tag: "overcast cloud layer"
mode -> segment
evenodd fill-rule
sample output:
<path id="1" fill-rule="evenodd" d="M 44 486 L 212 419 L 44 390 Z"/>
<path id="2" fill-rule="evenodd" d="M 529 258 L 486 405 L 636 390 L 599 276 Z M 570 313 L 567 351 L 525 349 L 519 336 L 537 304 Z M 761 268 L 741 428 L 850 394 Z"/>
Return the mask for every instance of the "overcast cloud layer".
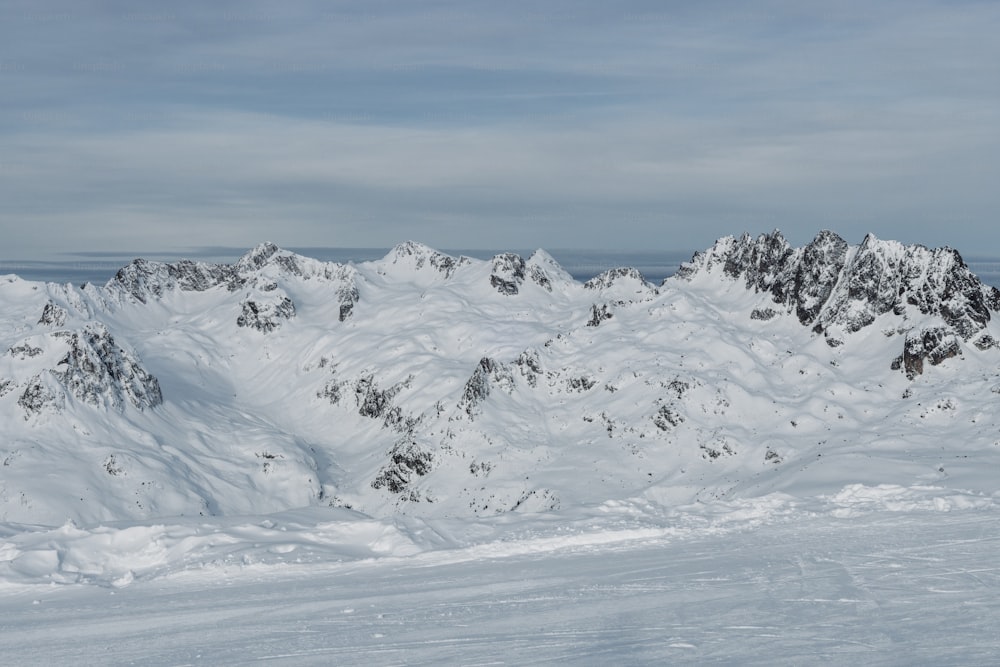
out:
<path id="1" fill-rule="evenodd" d="M 387 246 L 412 238 L 438 247 L 676 249 L 705 247 L 720 235 L 781 229 L 798 244 L 827 227 L 858 243 L 866 232 L 907 242 L 955 246 L 967 254 L 1000 253 L 1000 186 L 1000 3 L 992 2 L 567 2 L 240 2 L 6 2 L 0 15 L 0 258 L 38 258 L 71 251 L 182 248 L 207 245 L 251 246 L 267 238 L 285 246 Z"/>

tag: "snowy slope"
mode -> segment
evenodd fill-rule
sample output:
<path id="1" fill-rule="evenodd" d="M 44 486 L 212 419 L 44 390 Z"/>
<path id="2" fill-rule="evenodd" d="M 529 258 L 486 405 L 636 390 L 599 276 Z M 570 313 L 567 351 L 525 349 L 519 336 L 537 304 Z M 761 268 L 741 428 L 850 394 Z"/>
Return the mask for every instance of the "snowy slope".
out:
<path id="1" fill-rule="evenodd" d="M 826 231 L 804 248 L 792 248 L 778 233 L 722 239 L 657 287 L 626 267 L 577 283 L 544 251 L 477 261 L 405 242 L 378 262 L 327 264 L 262 243 L 233 265 L 133 261 L 103 287 L 35 283 L 0 275 L 0 650 L 8 664 L 613 664 L 988 664 L 995 661 L 1000 615 L 997 561 L 1000 368 L 1000 293 L 980 283 L 953 249 L 932 250 L 868 237 L 855 247 Z"/>
<path id="2" fill-rule="evenodd" d="M 922 506 L 908 490 L 869 489 L 801 506 L 779 499 L 713 504 L 671 512 L 660 517 L 616 515 L 613 521 L 543 521 L 503 523 L 501 517 L 461 522 L 463 535 L 479 530 L 479 542 L 414 552 L 400 536 L 422 539 L 415 532 L 386 528 L 381 540 L 375 522 L 350 517 L 342 510 L 212 520 L 218 533 L 194 520 L 178 527 L 118 527 L 89 533 L 66 526 L 57 534 L 31 534 L 34 543 L 67 547 L 66 564 L 96 570 L 90 555 L 116 554 L 118 569 L 143 564 L 135 574 L 94 581 L 105 586 L 27 585 L 5 583 L 0 589 L 0 647 L 6 664 L 204 665 L 412 665 L 471 664 L 994 665 L 1000 646 L 1000 570 L 995 557 L 1000 515 L 993 507 L 970 508 L 944 499 Z M 173 568 L 149 566 L 159 553 L 186 548 L 187 559 L 175 559 Z M 434 522 L 434 534 L 446 535 L 455 522 Z M 102 539 L 116 549 L 98 548 Z"/>
<path id="3" fill-rule="evenodd" d="M 526 258 L 506 253 L 487 261 L 451 257 L 409 241 L 379 261 L 355 264 L 322 263 L 263 243 L 232 265 L 134 261 L 104 287 L 45 284 L 0 276 L 0 425 L 0 521 L 52 525 L 165 517 L 272 513 L 302 506 L 349 507 L 377 518 L 398 515 L 441 518 L 549 511 L 638 499 L 666 506 L 722 498 L 749 498 L 776 491 L 803 497 L 835 492 L 850 484 L 935 485 L 990 495 L 996 490 L 990 470 L 1000 453 L 998 324 L 1000 293 L 979 283 L 953 249 L 931 250 L 868 237 L 857 247 L 826 231 L 805 248 L 791 248 L 778 233 L 726 239 L 693 258 L 678 275 L 655 287 L 634 270 L 617 268 L 580 285 L 542 250 Z"/>

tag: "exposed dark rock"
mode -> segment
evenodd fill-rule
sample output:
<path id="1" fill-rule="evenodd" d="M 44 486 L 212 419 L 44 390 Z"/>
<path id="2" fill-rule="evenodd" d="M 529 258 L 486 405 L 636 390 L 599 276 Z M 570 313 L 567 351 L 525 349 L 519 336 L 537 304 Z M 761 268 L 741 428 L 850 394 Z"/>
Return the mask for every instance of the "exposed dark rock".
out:
<path id="1" fill-rule="evenodd" d="M 58 402 L 59 397 L 45 385 L 40 375 L 35 375 L 29 381 L 27 386 L 17 401 L 18 405 L 26 411 L 25 419 L 41 412 L 48 406 L 56 406 Z"/>
<path id="2" fill-rule="evenodd" d="M 498 365 L 488 357 L 483 357 L 472 375 L 466 383 L 460 404 L 469 416 L 474 416 L 479 405 L 490 395 L 490 374 Z"/>
<path id="3" fill-rule="evenodd" d="M 467 257 L 456 258 L 440 252 L 423 244 L 411 241 L 407 241 L 394 247 L 387 257 L 392 257 L 392 262 L 408 261 L 417 269 L 421 269 L 425 266 L 429 266 L 435 269 L 447 278 L 451 277 L 458 268 L 471 262 Z"/>
<path id="4" fill-rule="evenodd" d="M 998 346 L 997 340 L 987 333 L 984 333 L 973 341 L 975 346 L 980 350 L 984 351 Z"/>
<path id="5" fill-rule="evenodd" d="M 145 303 L 150 296 L 160 299 L 166 291 L 177 289 L 185 291 L 203 291 L 222 285 L 231 290 L 237 289 L 243 282 L 235 267 L 230 265 L 212 264 L 182 260 L 174 264 L 148 261 L 143 259 L 137 259 L 118 271 L 108 283 L 106 288 L 112 293 L 125 293 L 138 302 Z"/>
<path id="6" fill-rule="evenodd" d="M 65 325 L 68 314 L 66 310 L 53 302 L 49 301 L 44 308 L 38 323 L 54 327 L 61 327 Z"/>
<path id="7" fill-rule="evenodd" d="M 861 245 L 852 250 L 840 237 L 824 230 L 807 247 L 793 250 L 778 231 L 752 239 L 749 235 L 722 238 L 710 249 L 696 255 L 676 273 L 680 279 L 691 280 L 700 272 L 721 270 L 725 276 L 744 281 L 748 289 L 770 294 L 774 302 L 795 313 L 800 322 L 820 334 L 833 327 L 850 334 L 874 323 L 878 317 L 890 313 L 904 317 L 908 308 L 942 319 L 941 335 L 969 341 L 986 327 L 993 311 L 1000 310 L 1000 291 L 982 284 L 953 248 L 930 249 L 920 246 L 907 246 L 868 235 Z M 960 353 L 960 343 L 933 343 L 922 333 L 911 339 L 898 363 L 912 377 L 919 373 L 924 358 L 941 360 Z M 758 308 L 750 314 L 756 320 L 768 313 Z M 828 342 L 837 346 L 840 337 L 828 337 Z"/>
<path id="8" fill-rule="evenodd" d="M 492 272 L 490 278 L 491 285 L 500 293 L 507 296 L 512 296 L 518 294 L 520 285 L 525 281 L 525 260 L 518 255 L 510 252 L 494 256 L 492 263 Z"/>
<path id="9" fill-rule="evenodd" d="M 375 419 L 384 418 L 391 407 L 392 399 L 402 390 L 402 385 L 396 385 L 385 390 L 380 390 L 372 375 L 367 375 L 360 378 L 355 384 L 355 398 L 361 415 L 367 417 Z"/>
<path id="10" fill-rule="evenodd" d="M 360 299 L 360 293 L 355 284 L 352 283 L 341 286 L 336 293 L 340 302 L 339 317 L 339 321 L 343 322 L 351 316 L 355 305 Z"/>
<path id="11" fill-rule="evenodd" d="M 724 455 L 728 456 L 732 456 L 736 454 L 736 450 L 724 440 L 720 442 L 714 442 L 710 444 L 702 444 L 698 447 L 702 450 L 702 457 L 711 460 L 715 460 Z"/>
<path id="12" fill-rule="evenodd" d="M 281 273 L 308 279 L 312 275 L 309 271 L 309 261 L 289 252 L 283 251 L 272 243 L 262 243 L 245 254 L 234 264 L 215 264 L 182 260 L 175 263 L 164 263 L 137 259 L 121 269 L 107 284 L 106 289 L 112 294 L 123 294 L 136 301 L 146 303 L 149 298 L 161 298 L 165 292 L 177 289 L 183 291 L 203 291 L 222 286 L 233 292 L 249 283 L 256 284 L 260 291 L 267 292 L 277 289 L 277 284 L 272 280 L 261 281 L 258 275 L 261 270 L 270 265 L 279 266 Z M 318 271 L 318 275 L 323 275 L 323 271 Z"/>
<path id="13" fill-rule="evenodd" d="M 488 357 L 483 357 L 466 383 L 459 405 L 472 419 L 479 413 L 481 405 L 490 394 L 492 386 L 495 384 L 500 386 L 508 392 L 513 390 L 514 378 L 509 367 Z M 534 361 L 537 367 L 537 356 Z"/>
<path id="14" fill-rule="evenodd" d="M 684 421 L 684 417 L 671 406 L 665 405 L 660 407 L 658 411 L 653 418 L 654 425 L 662 431 L 667 432 Z"/>
<path id="15" fill-rule="evenodd" d="M 415 417 L 404 412 L 402 408 L 398 406 L 391 406 L 385 413 L 383 420 L 383 426 L 396 431 L 400 433 L 412 436 L 414 431 L 421 421 L 421 417 Z"/>
<path id="16" fill-rule="evenodd" d="M 407 490 L 414 476 L 424 476 L 431 471 L 433 456 L 430 452 L 424 451 L 413 441 L 405 441 L 396 444 L 390 452 L 390 463 L 381 469 L 371 484 L 372 488 L 377 489 L 385 488 L 392 493 L 401 494 Z"/>
<path id="17" fill-rule="evenodd" d="M 906 304 L 916 306 L 922 314 L 939 315 L 965 339 L 982 328 L 989 319 L 990 303 L 1000 302 L 996 288 L 984 286 L 969 270 L 957 252 L 949 248 L 930 250 L 922 246 L 903 246 L 897 242 L 879 240 L 869 234 L 848 262 L 848 245 L 833 232 L 823 231 L 804 249 L 792 249 L 778 231 L 758 237 L 723 238 L 707 251 L 698 254 L 676 274 L 688 280 L 701 270 L 710 270 L 721 262 L 725 274 L 732 278 L 743 278 L 748 288 L 771 294 L 775 302 L 794 310 L 804 325 L 844 324 L 849 331 L 856 331 L 871 323 L 879 315 L 893 311 Z"/>
<path id="18" fill-rule="evenodd" d="M 690 389 L 690 383 L 677 378 L 676 378 L 667 384 L 667 388 L 679 399 Z"/>
<path id="19" fill-rule="evenodd" d="M 552 291 L 552 284 L 550 278 L 542 268 L 538 266 L 532 266 L 530 270 L 530 276 L 533 282 L 534 282 L 545 289 L 550 292 Z"/>
<path id="20" fill-rule="evenodd" d="M 591 311 L 591 319 L 587 322 L 587 326 L 592 327 L 597 327 L 602 322 L 612 318 L 613 314 L 606 303 L 599 306 L 596 304 L 592 304 Z"/>
<path id="21" fill-rule="evenodd" d="M 240 258 L 236 265 L 236 269 L 242 272 L 254 272 L 264 267 L 280 249 L 278 246 L 270 242 L 264 242 L 249 251 Z"/>
<path id="22" fill-rule="evenodd" d="M 342 397 L 342 383 L 332 380 L 325 385 L 323 389 L 317 392 L 317 397 L 327 399 L 330 403 L 335 405 L 339 403 Z"/>
<path id="23" fill-rule="evenodd" d="M 567 378 L 566 382 L 568 391 L 579 392 L 587 391 L 596 386 L 596 381 L 587 376 L 582 376 L 578 377 Z"/>
<path id="24" fill-rule="evenodd" d="M 574 282 L 572 276 L 565 271 L 553 257 L 543 250 L 539 249 L 532 253 L 526 261 L 526 271 L 532 282 L 538 285 L 547 291 L 551 293 L 557 283 L 567 283 Z"/>
<path id="25" fill-rule="evenodd" d="M 909 379 L 913 379 L 924 372 L 924 360 L 929 361 L 931 365 L 937 365 L 948 359 L 961 355 L 961 348 L 956 335 L 943 328 L 933 328 L 908 333 L 905 340 L 903 354 L 892 362 L 892 370 L 903 370 Z"/>
<path id="26" fill-rule="evenodd" d="M 515 362 L 519 368 L 522 375 L 531 387 L 537 387 L 537 377 L 543 374 L 539 356 L 536 350 L 524 350 Z"/>
<path id="27" fill-rule="evenodd" d="M 588 280 L 584 284 L 585 289 L 598 290 L 613 286 L 618 281 L 624 279 L 630 279 L 634 281 L 645 282 L 644 278 L 641 273 L 637 269 L 630 267 L 619 267 L 606 270 L 598 275 Z"/>
<path id="28" fill-rule="evenodd" d="M 778 312 L 772 308 L 756 308 L 752 310 L 750 317 L 752 320 L 769 321 L 779 314 Z"/>
<path id="29" fill-rule="evenodd" d="M 585 282 L 584 288 L 594 290 L 604 290 L 623 283 L 629 284 L 639 292 L 643 292 L 653 295 L 658 291 L 655 285 L 648 282 L 639 270 L 631 267 L 620 267 L 607 270 Z"/>
<path id="30" fill-rule="evenodd" d="M 796 267 L 790 300 L 795 304 L 796 313 L 800 322 L 806 325 L 815 322 L 821 310 L 828 300 L 834 289 L 845 265 L 848 245 L 843 239 L 829 231 L 823 231 L 810 244 L 806 246 Z"/>
<path id="31" fill-rule="evenodd" d="M 123 409 L 127 402 L 140 410 L 154 407 L 162 403 L 163 399 L 157 378 L 144 369 L 135 356 L 118 345 L 109 332 L 102 325 L 91 325 L 79 332 L 53 334 L 68 341 L 69 350 L 51 373 L 76 398 L 92 405 L 99 405 L 104 402 L 117 409 Z"/>
<path id="32" fill-rule="evenodd" d="M 287 296 L 283 296 L 278 300 L 264 303 L 246 298 L 241 305 L 241 313 L 237 319 L 237 325 L 241 327 L 253 328 L 264 333 L 268 333 L 278 328 L 284 320 L 288 320 L 295 316 L 295 308 L 293 303 Z"/>
<path id="33" fill-rule="evenodd" d="M 43 348 L 35 347 L 26 342 L 22 342 L 21 344 L 10 347 L 8 351 L 11 356 L 17 359 L 22 360 L 35 357 L 43 353 Z"/>
<path id="34" fill-rule="evenodd" d="M 126 472 L 125 467 L 119 462 L 114 454 L 110 454 L 104 462 L 103 466 L 107 473 L 112 476 L 124 476 Z"/>

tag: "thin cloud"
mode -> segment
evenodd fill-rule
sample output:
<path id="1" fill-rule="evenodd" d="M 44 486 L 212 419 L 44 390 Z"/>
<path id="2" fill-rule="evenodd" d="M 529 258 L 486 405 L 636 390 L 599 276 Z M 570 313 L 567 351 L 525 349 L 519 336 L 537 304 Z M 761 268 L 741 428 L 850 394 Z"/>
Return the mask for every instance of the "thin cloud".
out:
<path id="1" fill-rule="evenodd" d="M 100 249 L 176 246 L 178 237 L 198 245 L 251 245 L 266 237 L 290 245 L 386 246 L 413 237 L 444 247 L 647 247 L 651 237 L 677 247 L 701 247 L 722 234 L 782 227 L 792 239 L 805 241 L 823 226 L 857 239 L 867 230 L 906 241 L 1000 249 L 1000 235 L 990 223 L 1000 201 L 991 181 L 1000 163 L 996 81 L 1000 79 L 1000 7 L 992 3 L 845 3 L 834 7 L 791 3 L 558 3 L 540 9 L 528 3 L 293 3 L 234 3 L 130 6 L 126 12 L 56 3 L 45 17 L 16 5 L 1 24 L 10 57 L 0 64 L 6 111 L 0 113 L 0 220 L 9 252 L 26 256 L 66 247 Z"/>

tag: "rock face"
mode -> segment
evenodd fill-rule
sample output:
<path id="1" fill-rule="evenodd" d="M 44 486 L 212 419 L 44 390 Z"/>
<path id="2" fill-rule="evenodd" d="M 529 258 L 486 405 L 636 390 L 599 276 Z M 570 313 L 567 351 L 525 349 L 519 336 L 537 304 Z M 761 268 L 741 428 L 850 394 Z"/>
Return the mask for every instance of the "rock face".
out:
<path id="1" fill-rule="evenodd" d="M 989 348 L 989 341 L 981 340 L 992 313 L 1000 310 L 1000 290 L 982 284 L 966 265 L 957 251 L 950 248 L 929 249 L 918 245 L 905 246 L 895 241 L 882 241 L 869 234 L 859 246 L 852 247 L 834 233 L 825 230 L 804 248 L 792 248 L 778 231 L 752 238 L 748 235 L 720 239 L 711 249 L 698 254 L 677 273 L 681 280 L 691 280 L 703 273 L 718 274 L 744 283 L 749 290 L 770 295 L 774 303 L 795 316 L 801 324 L 827 336 L 832 346 L 842 343 L 840 335 L 854 333 L 874 323 L 880 316 L 891 313 L 912 321 L 918 314 L 940 319 L 941 325 L 907 334 L 903 353 L 894 367 L 903 369 L 911 379 L 922 372 L 924 359 L 935 365 L 962 352 L 958 341 L 974 342 L 981 349 Z M 769 307 L 754 310 L 754 319 L 770 319 Z"/>
<path id="2" fill-rule="evenodd" d="M 118 345 L 110 333 L 101 325 L 88 325 L 83 331 L 57 334 L 66 340 L 70 349 L 59 362 L 53 374 L 66 389 L 79 399 L 94 405 L 104 402 L 120 411 L 127 403 L 140 410 L 154 407 L 162 403 L 162 395 L 157 379 L 146 371 L 135 356 Z"/>
<path id="3" fill-rule="evenodd" d="M 493 270 L 490 276 L 491 285 L 501 294 L 509 297 L 517 294 L 526 277 L 524 259 L 515 253 L 504 253 L 494 257 L 492 261 Z"/>
<path id="4" fill-rule="evenodd" d="M 606 289 L 623 282 L 631 283 L 638 287 L 655 290 L 654 286 L 649 283 L 638 269 L 630 267 L 620 267 L 607 270 L 585 282 L 583 287 L 593 290 L 597 290 Z"/>
<path id="5" fill-rule="evenodd" d="M 61 327 L 65 324 L 68 314 L 66 310 L 51 301 L 49 301 L 44 308 L 38 323 L 53 327 Z"/>
<path id="6" fill-rule="evenodd" d="M 450 278 L 454 273 L 456 269 L 469 263 L 468 258 L 462 257 L 456 258 L 433 249 L 423 244 L 412 241 L 407 241 L 396 246 L 391 250 L 385 261 L 395 264 L 407 265 L 418 271 L 428 267 L 437 271 L 445 278 Z"/>
<path id="7" fill-rule="evenodd" d="M 165 292 L 177 289 L 184 291 L 204 291 L 224 284 L 231 290 L 238 289 L 242 283 L 238 270 L 233 265 L 213 264 L 184 260 L 171 264 L 138 259 L 119 270 L 105 288 L 110 294 L 130 298 L 145 304 L 149 298 L 161 298 Z"/>
<path id="8" fill-rule="evenodd" d="M 27 418 L 51 407 L 57 411 L 65 404 L 67 395 L 92 406 L 104 406 L 121 412 L 128 406 L 141 410 L 161 405 L 163 399 L 158 380 L 144 368 L 134 353 L 121 347 L 102 324 L 92 323 L 78 331 L 59 331 L 46 335 L 46 345 L 56 350 L 63 349 L 54 368 L 48 368 L 36 374 L 26 383 L 18 401 Z M 23 344 L 10 352 L 29 350 L 21 359 L 44 355 L 43 349 Z"/>
<path id="9" fill-rule="evenodd" d="M 263 333 L 269 333 L 281 326 L 282 322 L 292 318 L 295 314 L 295 308 L 293 302 L 286 296 L 279 295 L 278 298 L 265 301 L 255 300 L 248 298 L 241 303 L 241 313 L 236 320 L 237 326 L 255 329 Z"/>
<path id="10" fill-rule="evenodd" d="M 402 442 L 393 447 L 389 454 L 390 462 L 380 470 L 378 474 L 371 484 L 372 489 L 380 489 L 385 488 L 390 492 L 396 494 L 402 494 L 407 491 L 414 476 L 425 476 L 430 472 L 433 461 L 433 455 L 429 452 L 424 451 L 414 442 Z M 407 499 L 413 501 L 419 501 L 419 496 L 411 491 Z"/>
<path id="11" fill-rule="evenodd" d="M 509 391 L 513 385 L 513 377 L 508 366 L 488 357 L 483 357 L 466 383 L 459 405 L 470 418 L 474 419 L 480 411 L 480 406 L 489 397 L 492 386 L 499 385 Z"/>
<path id="12" fill-rule="evenodd" d="M 601 304 L 599 307 L 597 303 L 591 306 L 591 317 L 586 326 L 595 327 L 599 326 L 601 322 L 611 319 L 613 317 L 613 313 L 609 308 L 607 304 Z"/>

